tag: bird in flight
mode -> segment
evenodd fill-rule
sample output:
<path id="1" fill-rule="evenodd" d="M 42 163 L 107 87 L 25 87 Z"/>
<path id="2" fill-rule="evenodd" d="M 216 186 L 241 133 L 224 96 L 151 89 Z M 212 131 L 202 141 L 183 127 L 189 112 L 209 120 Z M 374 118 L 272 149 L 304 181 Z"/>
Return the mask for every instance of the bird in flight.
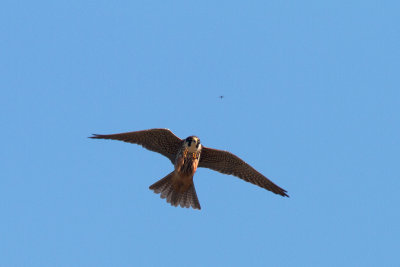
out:
<path id="1" fill-rule="evenodd" d="M 200 139 L 196 136 L 190 136 L 183 140 L 178 137 L 168 129 L 151 129 L 147 130 L 105 135 L 95 134 L 89 138 L 100 139 L 112 139 L 140 145 L 149 150 L 160 153 L 169 159 L 174 166 L 174 170 L 166 176 L 149 187 L 153 191 L 173 206 L 179 206 L 188 208 L 201 209 L 194 186 L 193 177 L 198 167 L 208 168 L 224 174 L 228 174 L 233 175 L 253 184 L 257 185 L 278 195 L 289 197 L 286 193 L 287 191 L 281 188 L 257 171 L 241 159 L 230 152 L 206 147 L 200 143 Z"/>

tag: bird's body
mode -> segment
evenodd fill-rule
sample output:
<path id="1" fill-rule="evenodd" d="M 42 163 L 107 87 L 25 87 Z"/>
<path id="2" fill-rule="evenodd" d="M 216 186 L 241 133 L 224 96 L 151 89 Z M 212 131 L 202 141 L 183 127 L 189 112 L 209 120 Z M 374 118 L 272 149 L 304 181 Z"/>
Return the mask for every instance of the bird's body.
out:
<path id="1" fill-rule="evenodd" d="M 196 209 L 201 209 L 197 196 L 193 182 L 193 177 L 198 167 L 205 167 L 227 174 L 231 174 L 282 196 L 287 196 L 286 191 L 273 183 L 242 160 L 229 152 L 204 147 L 200 143 L 200 139 L 195 136 L 190 136 L 184 140 L 177 137 L 168 129 L 152 129 L 148 130 L 108 135 L 95 135 L 90 138 L 107 139 L 111 139 L 134 143 L 141 145 L 148 149 L 162 154 L 171 160 L 174 165 L 174 170 L 166 176 L 149 187 L 156 193 L 160 193 L 161 198 L 166 198 L 167 202 L 174 206 L 188 207 L 192 207 Z"/>
<path id="2" fill-rule="evenodd" d="M 188 137 L 183 144 L 177 155 L 174 166 L 177 173 L 182 176 L 193 176 L 197 169 L 199 163 L 201 152 L 201 145 L 199 139 L 196 137 Z M 195 140 L 189 142 L 186 140 Z"/>
<path id="3" fill-rule="evenodd" d="M 162 198 L 166 198 L 168 203 L 174 206 L 180 205 L 183 207 L 188 207 L 192 206 L 193 208 L 200 209 L 200 205 L 195 190 L 193 182 L 193 177 L 197 169 L 199 162 L 201 151 L 201 147 L 199 139 L 193 136 L 194 137 L 188 137 L 182 145 L 177 154 L 174 165 L 174 171 L 156 183 L 150 186 L 150 189 L 156 193 L 160 193 Z"/>

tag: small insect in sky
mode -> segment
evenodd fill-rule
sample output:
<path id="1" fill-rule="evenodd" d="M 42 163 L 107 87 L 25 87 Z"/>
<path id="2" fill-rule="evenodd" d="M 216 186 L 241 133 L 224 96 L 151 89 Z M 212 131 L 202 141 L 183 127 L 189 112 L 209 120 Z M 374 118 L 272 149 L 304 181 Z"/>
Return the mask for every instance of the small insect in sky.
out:
<path id="1" fill-rule="evenodd" d="M 221 95 L 218 97 L 222 100 L 224 97 L 225 96 Z"/>

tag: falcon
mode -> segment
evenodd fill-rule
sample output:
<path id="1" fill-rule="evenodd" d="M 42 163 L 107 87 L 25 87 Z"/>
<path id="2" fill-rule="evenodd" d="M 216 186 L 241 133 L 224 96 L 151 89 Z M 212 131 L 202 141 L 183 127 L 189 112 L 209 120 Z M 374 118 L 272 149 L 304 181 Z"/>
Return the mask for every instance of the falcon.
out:
<path id="1" fill-rule="evenodd" d="M 151 129 L 147 130 L 106 135 L 94 134 L 89 138 L 100 139 L 108 139 L 117 140 L 140 145 L 149 150 L 160 153 L 169 159 L 174 166 L 174 170 L 166 176 L 149 187 L 153 191 L 173 206 L 179 206 L 188 208 L 201 209 L 197 196 L 193 181 L 193 177 L 198 167 L 208 168 L 224 174 L 232 175 L 270 191 L 274 193 L 285 197 L 289 197 L 286 190 L 282 189 L 238 157 L 230 152 L 206 147 L 200 143 L 200 139 L 196 136 L 190 136 L 183 140 L 178 137 L 168 129 Z"/>

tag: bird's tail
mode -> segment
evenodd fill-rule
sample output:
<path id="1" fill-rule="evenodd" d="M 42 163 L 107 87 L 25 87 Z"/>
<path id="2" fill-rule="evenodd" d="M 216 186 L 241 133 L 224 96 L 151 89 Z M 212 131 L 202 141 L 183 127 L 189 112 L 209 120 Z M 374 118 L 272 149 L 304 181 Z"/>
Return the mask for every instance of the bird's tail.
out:
<path id="1" fill-rule="evenodd" d="M 157 194 L 161 194 L 160 197 L 165 198 L 167 202 L 176 207 L 179 205 L 187 208 L 192 207 L 195 209 L 201 209 L 197 196 L 194 185 L 193 183 L 186 191 L 182 193 L 175 191 L 172 181 L 174 175 L 175 175 L 174 171 L 169 174 L 149 187 L 149 189 L 154 191 Z"/>

